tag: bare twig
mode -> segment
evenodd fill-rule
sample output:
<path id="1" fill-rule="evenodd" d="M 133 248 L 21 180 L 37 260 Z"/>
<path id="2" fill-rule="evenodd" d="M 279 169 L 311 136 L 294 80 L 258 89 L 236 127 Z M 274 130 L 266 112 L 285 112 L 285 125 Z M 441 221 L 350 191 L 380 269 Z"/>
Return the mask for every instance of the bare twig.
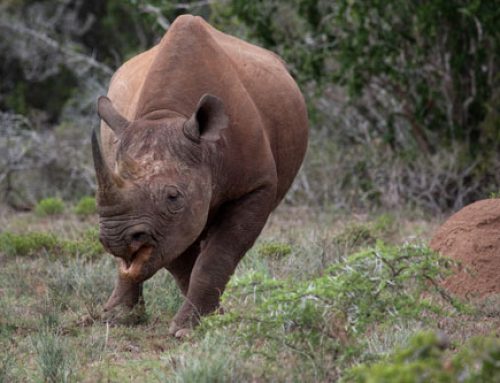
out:
<path id="1" fill-rule="evenodd" d="M 0 20 L 0 29 L 5 29 L 20 35 L 26 36 L 39 42 L 56 52 L 62 53 L 66 58 L 67 64 L 76 64 L 81 63 L 98 70 L 110 77 L 114 71 L 106 65 L 97 61 L 94 57 L 85 55 L 77 52 L 74 48 L 59 42 L 51 38 L 46 34 L 44 32 L 32 29 L 25 26 L 18 22 L 10 21 L 3 17 Z"/>

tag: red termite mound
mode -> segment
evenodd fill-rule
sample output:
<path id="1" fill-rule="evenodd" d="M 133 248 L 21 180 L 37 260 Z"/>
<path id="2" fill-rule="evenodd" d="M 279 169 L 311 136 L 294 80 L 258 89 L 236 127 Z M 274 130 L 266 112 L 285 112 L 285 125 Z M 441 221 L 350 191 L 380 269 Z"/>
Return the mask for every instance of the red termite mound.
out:
<path id="1" fill-rule="evenodd" d="M 430 244 L 431 248 L 445 256 L 461 262 L 461 266 L 455 273 L 444 281 L 443 286 L 451 292 L 467 298 L 481 298 L 491 294 L 500 294 L 500 199 L 489 199 L 478 201 L 465 207 L 450 217 L 436 232 Z"/>

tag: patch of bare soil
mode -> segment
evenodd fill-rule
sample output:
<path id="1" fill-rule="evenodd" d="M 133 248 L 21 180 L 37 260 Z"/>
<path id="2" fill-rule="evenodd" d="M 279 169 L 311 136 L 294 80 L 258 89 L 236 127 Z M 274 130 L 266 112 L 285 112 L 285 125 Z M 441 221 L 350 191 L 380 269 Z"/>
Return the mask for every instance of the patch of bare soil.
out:
<path id="1" fill-rule="evenodd" d="M 444 281 L 443 286 L 453 293 L 468 298 L 482 298 L 494 294 L 500 294 L 500 199 L 486 199 L 474 203 L 465 207 L 450 217 L 436 232 L 430 243 L 431 248 L 452 259 L 459 261 L 461 265 L 455 273 Z"/>

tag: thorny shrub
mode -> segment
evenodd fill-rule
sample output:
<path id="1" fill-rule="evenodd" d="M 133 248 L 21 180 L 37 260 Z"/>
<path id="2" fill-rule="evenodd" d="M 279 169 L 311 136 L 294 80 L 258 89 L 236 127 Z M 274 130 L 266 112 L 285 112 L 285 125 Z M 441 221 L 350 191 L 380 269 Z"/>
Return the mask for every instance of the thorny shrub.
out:
<path id="1" fill-rule="evenodd" d="M 232 279 L 223 298 L 223 306 L 229 308 L 227 314 L 212 316 L 202 321 L 202 331 L 231 327 L 234 333 L 248 342 L 254 352 L 265 352 L 257 345 L 263 342 L 269 347 L 268 357 L 272 357 L 283 344 L 290 348 L 314 358 L 319 355 L 318 348 L 337 350 L 340 344 L 355 354 L 361 349 L 364 336 L 360 336 L 373 326 L 391 325 L 418 318 L 425 318 L 424 313 L 441 313 L 454 306 L 460 308 L 459 304 L 438 287 L 437 282 L 447 274 L 446 268 L 451 262 L 422 245 L 408 244 L 398 247 L 388 245 L 378 242 L 375 246 L 343 258 L 326 269 L 322 276 L 300 282 L 293 280 L 278 280 L 268 277 L 264 272 L 252 272 Z M 435 302 L 432 298 L 437 291 L 441 296 Z M 441 298 L 453 305 L 443 306 Z"/>

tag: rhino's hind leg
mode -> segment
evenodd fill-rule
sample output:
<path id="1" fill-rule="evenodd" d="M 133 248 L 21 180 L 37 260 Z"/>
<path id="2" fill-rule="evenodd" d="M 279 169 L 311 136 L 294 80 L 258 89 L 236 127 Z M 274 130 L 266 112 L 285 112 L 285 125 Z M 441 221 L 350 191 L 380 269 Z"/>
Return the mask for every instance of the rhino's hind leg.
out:
<path id="1" fill-rule="evenodd" d="M 217 216 L 208 229 L 206 239 L 202 242 L 201 251 L 192 270 L 185 302 L 174 317 L 169 330 L 170 334 L 179 336 L 197 324 L 201 316 L 211 313 L 218 309 L 220 298 L 228 281 L 241 258 L 253 244 L 264 226 L 271 209 L 271 205 L 274 200 L 274 188 L 268 187 L 251 193 L 240 199 L 222 207 Z"/>
<path id="2" fill-rule="evenodd" d="M 142 283 L 136 283 L 118 275 L 115 287 L 104 308 L 103 320 L 116 324 L 136 324 L 145 320 L 145 307 L 143 295 L 143 287 Z"/>

